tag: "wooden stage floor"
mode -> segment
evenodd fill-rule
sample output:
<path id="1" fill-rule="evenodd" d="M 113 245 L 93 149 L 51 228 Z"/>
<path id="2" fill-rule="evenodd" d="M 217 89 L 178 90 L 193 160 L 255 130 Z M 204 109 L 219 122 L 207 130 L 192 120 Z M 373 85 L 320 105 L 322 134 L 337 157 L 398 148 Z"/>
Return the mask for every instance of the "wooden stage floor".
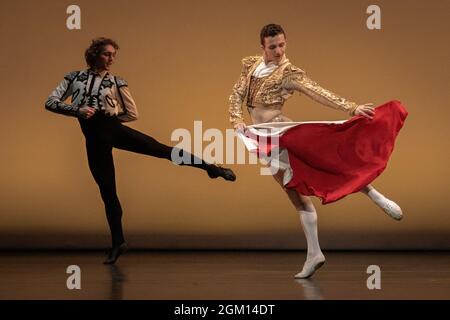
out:
<path id="1" fill-rule="evenodd" d="M 292 277 L 301 269 L 305 256 L 304 251 L 130 251 L 120 258 L 115 266 L 103 266 L 104 251 L 2 251 L 0 255 L 0 299 L 102 299 L 187 300 L 286 300 L 323 299 L 331 300 L 376 299 L 425 299 L 450 300 L 450 252 L 343 252 L 337 251 L 325 252 L 327 263 L 309 280 L 297 280 Z M 65 284 L 69 275 L 65 271 L 69 265 L 78 265 L 81 270 L 81 289 L 69 290 Z M 381 289 L 368 290 L 367 285 L 369 265 L 378 265 L 381 270 Z"/>

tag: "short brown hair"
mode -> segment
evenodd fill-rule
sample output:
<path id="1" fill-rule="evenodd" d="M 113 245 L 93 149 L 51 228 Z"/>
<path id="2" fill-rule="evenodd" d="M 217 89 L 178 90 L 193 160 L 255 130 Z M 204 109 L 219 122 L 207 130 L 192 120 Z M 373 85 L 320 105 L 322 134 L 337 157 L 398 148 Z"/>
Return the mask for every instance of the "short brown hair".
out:
<path id="1" fill-rule="evenodd" d="M 265 46 L 264 45 L 265 41 L 264 43 L 266 37 L 273 37 L 279 34 L 283 34 L 286 37 L 285 31 L 283 29 L 280 25 L 276 24 L 268 24 L 263 27 L 260 33 L 260 37 L 261 45 Z"/>
<path id="2" fill-rule="evenodd" d="M 108 38 L 102 37 L 98 37 L 100 38 L 93 39 L 91 44 L 85 51 L 85 58 L 87 65 L 91 68 L 95 69 L 98 65 L 99 61 L 99 57 L 101 54 L 103 50 L 104 46 L 109 45 L 113 46 L 117 51 L 119 48 L 118 44 L 113 40 Z"/>

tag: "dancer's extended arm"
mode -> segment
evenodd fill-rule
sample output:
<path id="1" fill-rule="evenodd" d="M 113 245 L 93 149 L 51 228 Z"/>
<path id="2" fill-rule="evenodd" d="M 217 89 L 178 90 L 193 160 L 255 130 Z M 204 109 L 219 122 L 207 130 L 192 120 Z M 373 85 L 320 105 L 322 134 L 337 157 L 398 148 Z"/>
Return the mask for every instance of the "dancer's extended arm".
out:
<path id="1" fill-rule="evenodd" d="M 123 104 L 124 113 L 123 114 L 119 114 L 118 117 L 122 122 L 128 122 L 132 121 L 137 120 L 138 116 L 138 112 L 136 104 L 132 96 L 128 87 L 129 86 L 122 86 L 118 88 L 122 104 Z"/>
<path id="2" fill-rule="evenodd" d="M 306 95 L 316 101 L 326 106 L 343 111 L 352 116 L 357 115 L 362 115 L 369 118 L 373 116 L 374 112 L 371 103 L 360 105 L 352 101 L 346 99 L 322 87 L 317 83 L 308 77 L 304 71 L 294 67 L 283 79 L 283 87 L 288 90 L 296 90 Z"/>
<path id="3" fill-rule="evenodd" d="M 50 111 L 68 116 L 76 117 L 79 116 L 79 107 L 64 102 L 68 97 L 72 95 L 72 87 L 71 85 L 76 76 L 76 72 L 69 72 L 59 84 L 53 91 L 48 98 L 45 104 L 45 108 Z"/>

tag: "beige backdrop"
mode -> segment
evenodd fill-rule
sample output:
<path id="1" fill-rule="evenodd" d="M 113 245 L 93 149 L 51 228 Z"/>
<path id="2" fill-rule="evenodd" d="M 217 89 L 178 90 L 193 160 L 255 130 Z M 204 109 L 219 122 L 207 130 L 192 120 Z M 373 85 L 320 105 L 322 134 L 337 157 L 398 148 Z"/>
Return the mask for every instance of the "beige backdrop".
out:
<path id="1" fill-rule="evenodd" d="M 100 195 L 88 169 L 83 136 L 75 119 L 44 111 L 44 101 L 66 72 L 84 68 L 83 52 L 93 37 L 106 36 L 116 39 L 121 47 L 113 71 L 127 80 L 139 107 L 140 120 L 129 125 L 168 144 L 174 128 L 193 128 L 193 120 L 203 120 L 203 128 L 229 129 L 227 109 L 230 90 L 240 71 L 240 58 L 259 53 L 259 31 L 262 25 L 273 22 L 282 24 L 287 32 L 289 58 L 323 86 L 360 103 L 372 102 L 378 105 L 393 99 L 402 100 L 410 113 L 387 169 L 373 184 L 403 207 L 405 218 L 401 223 L 393 221 L 361 194 L 352 195 L 336 203 L 323 207 L 317 199 L 321 243 L 325 249 L 379 248 L 384 249 L 407 248 L 450 249 L 450 220 L 448 216 L 448 170 L 449 67 L 450 46 L 448 41 L 450 1 L 377 1 L 382 11 L 382 30 L 366 29 L 366 9 L 373 1 L 224 1 L 197 0 L 189 1 L 30 1 L 2 1 L 0 5 L 1 45 L 0 58 L 3 120 L 0 129 L 1 148 L 0 163 L 0 247 L 103 247 L 110 241 Z M 239 177 L 235 183 L 209 179 L 205 173 L 191 168 L 173 166 L 170 162 L 114 150 L 118 190 L 124 212 L 124 225 L 127 238 L 133 248 L 305 248 L 305 243 L 298 217 L 286 196 L 270 177 L 258 175 L 259 167 L 254 165 L 231 165 Z M 346 118 L 343 114 L 296 95 L 285 105 L 286 115 L 297 120 L 334 120 Z M 66 29 L 66 6 L 76 3 L 81 7 L 82 30 Z"/>

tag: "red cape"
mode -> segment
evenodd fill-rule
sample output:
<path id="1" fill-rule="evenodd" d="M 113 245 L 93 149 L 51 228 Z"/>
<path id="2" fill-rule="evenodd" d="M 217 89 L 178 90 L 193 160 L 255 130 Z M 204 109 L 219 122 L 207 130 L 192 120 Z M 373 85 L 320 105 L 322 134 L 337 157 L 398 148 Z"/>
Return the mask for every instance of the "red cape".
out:
<path id="1" fill-rule="evenodd" d="M 285 187 L 293 188 L 303 195 L 313 195 L 321 198 L 323 204 L 334 202 L 352 193 L 357 192 L 370 183 L 383 172 L 387 165 L 390 156 L 394 148 L 395 140 L 408 114 L 404 106 L 398 101 L 391 101 L 376 108 L 374 118 L 370 120 L 362 116 L 356 116 L 343 123 L 337 124 L 310 123 L 299 125 L 288 130 L 280 138 L 280 146 L 288 150 L 290 164 L 293 171 L 293 177 Z"/>

